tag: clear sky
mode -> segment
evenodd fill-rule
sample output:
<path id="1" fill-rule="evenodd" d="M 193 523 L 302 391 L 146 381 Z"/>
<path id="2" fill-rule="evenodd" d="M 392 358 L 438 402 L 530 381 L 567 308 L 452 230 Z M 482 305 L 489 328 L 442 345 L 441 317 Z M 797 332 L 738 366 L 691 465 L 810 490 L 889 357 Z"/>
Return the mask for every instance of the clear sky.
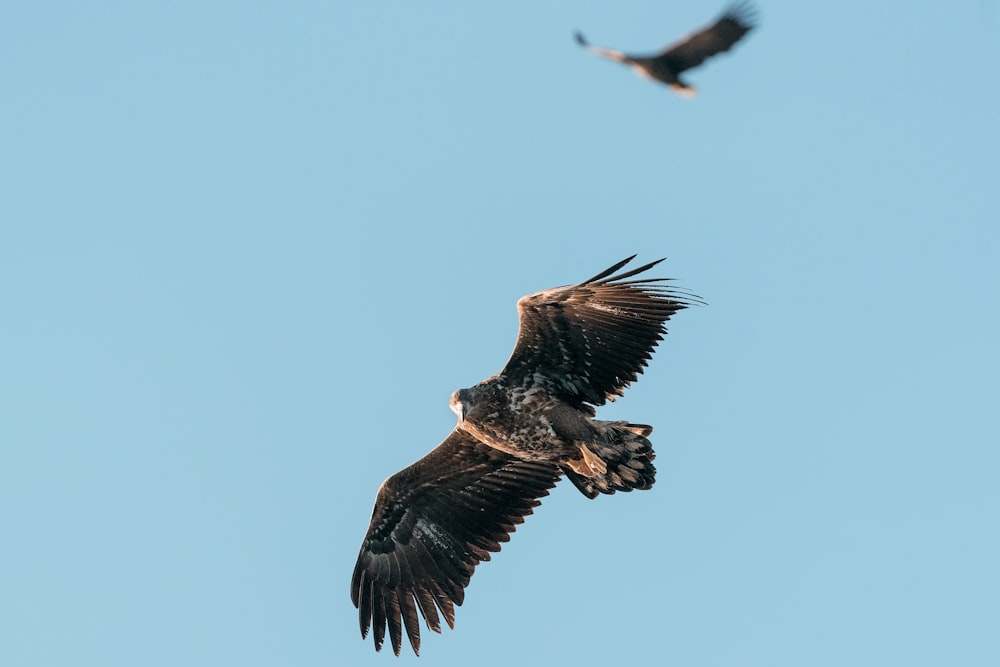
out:
<path id="1" fill-rule="evenodd" d="M 453 632 L 424 634 L 421 662 L 436 665 L 623 664 L 781 666 L 1000 664 L 1000 468 L 997 379 L 1000 375 L 1000 14 L 994 2 L 759 2 L 761 27 L 733 50 L 690 73 L 700 95 L 689 101 L 576 47 L 573 30 L 612 47 L 649 52 L 716 17 L 722 2 L 629 0 L 569 3 L 247 2 L 8 2 L 0 12 L 0 665 L 19 666 L 365 665 L 411 663 L 362 641 L 347 586 L 379 482 L 437 445 L 455 425 L 448 394 L 499 371 L 514 343 L 517 297 L 584 279 L 628 255 L 669 259 L 660 270 L 709 302 L 678 314 L 645 376 L 599 416 L 653 424 L 659 476 L 654 490 L 587 500 L 567 483 L 559 486 L 494 559 L 478 568 Z"/>

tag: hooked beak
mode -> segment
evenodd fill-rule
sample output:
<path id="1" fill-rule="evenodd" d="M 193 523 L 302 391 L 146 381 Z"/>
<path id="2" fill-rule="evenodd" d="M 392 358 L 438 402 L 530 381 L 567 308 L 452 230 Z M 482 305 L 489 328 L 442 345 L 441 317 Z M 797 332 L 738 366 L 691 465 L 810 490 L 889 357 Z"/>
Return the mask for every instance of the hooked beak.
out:
<path id="1" fill-rule="evenodd" d="M 459 392 L 456 390 L 451 399 L 449 405 L 450 409 L 455 413 L 459 421 L 459 425 L 463 424 L 465 420 L 467 412 L 467 407 L 465 402 L 459 399 Z"/>

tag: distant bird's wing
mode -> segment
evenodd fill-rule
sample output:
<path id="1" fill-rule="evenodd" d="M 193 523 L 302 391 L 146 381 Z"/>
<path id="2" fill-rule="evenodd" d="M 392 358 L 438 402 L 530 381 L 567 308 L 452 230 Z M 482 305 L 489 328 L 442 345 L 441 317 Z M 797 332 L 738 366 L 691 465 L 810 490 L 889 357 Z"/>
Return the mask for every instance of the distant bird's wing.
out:
<path id="1" fill-rule="evenodd" d="M 619 62 L 626 62 L 627 56 L 622 52 L 590 44 L 589 42 L 581 32 L 577 31 L 574 35 L 575 41 L 583 48 L 603 57 Z"/>
<path id="2" fill-rule="evenodd" d="M 710 57 L 728 50 L 754 27 L 755 10 L 751 4 L 744 2 L 731 5 L 714 24 L 688 36 L 668 47 L 654 57 L 659 64 L 668 68 L 675 75 L 700 64 Z"/>
<path id="3" fill-rule="evenodd" d="M 523 461 L 486 445 L 457 428 L 436 448 L 414 464 L 389 477 L 379 489 L 369 529 L 361 548 L 351 583 L 351 599 L 359 611 L 362 637 L 372 628 L 376 649 L 381 649 L 387 624 L 392 647 L 397 656 L 401 650 L 403 626 L 415 653 L 420 649 L 419 611 L 430 629 L 440 633 L 439 609 L 450 628 L 454 626 L 454 606 L 463 604 L 464 591 L 478 563 L 489 558 L 533 509 L 557 482 L 560 472 L 555 465 Z"/>
<path id="4" fill-rule="evenodd" d="M 598 406 L 623 394 L 625 388 L 641 373 L 658 342 L 666 332 L 665 323 L 678 311 L 700 300 L 694 295 L 658 284 L 668 279 L 650 279 L 624 280 L 654 267 L 660 260 L 618 275 L 612 275 L 635 257 L 633 256 L 578 285 L 554 288 L 523 297 L 517 303 L 520 321 L 517 343 L 500 376 L 512 385 L 541 386 L 548 392 L 580 407 L 585 403 Z"/>

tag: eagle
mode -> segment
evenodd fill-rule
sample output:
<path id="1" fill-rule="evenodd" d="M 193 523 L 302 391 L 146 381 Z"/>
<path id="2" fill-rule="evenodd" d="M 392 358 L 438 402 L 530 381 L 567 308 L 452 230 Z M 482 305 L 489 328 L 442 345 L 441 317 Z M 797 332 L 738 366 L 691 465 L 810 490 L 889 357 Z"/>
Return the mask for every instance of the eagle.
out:
<path id="1" fill-rule="evenodd" d="M 749 2 L 741 2 L 732 5 L 712 24 L 667 47 L 657 54 L 645 56 L 631 55 L 590 44 L 581 32 L 575 32 L 575 39 L 581 46 L 599 55 L 630 66 L 641 75 L 666 84 L 682 95 L 689 97 L 694 96 L 695 88 L 681 79 L 680 74 L 703 63 L 706 59 L 728 50 L 754 27 L 755 9 Z"/>
<path id="2" fill-rule="evenodd" d="M 359 615 L 362 639 L 372 630 L 376 650 L 381 650 L 387 629 L 394 653 L 399 656 L 404 629 L 414 652 L 419 656 L 421 615 L 429 629 L 441 633 L 441 617 L 453 630 L 456 606 L 461 605 L 475 567 L 500 549 L 502 544 L 564 474 L 587 497 L 653 487 L 655 474 L 649 424 L 597 420 L 595 408 L 621 395 L 643 370 L 666 331 L 665 323 L 677 312 L 702 299 L 687 291 L 667 284 L 668 278 L 635 278 L 663 261 L 657 261 L 614 275 L 634 258 L 635 254 L 580 284 L 555 288 L 528 295 L 518 300 L 519 330 L 515 348 L 502 371 L 472 387 L 454 391 L 449 401 L 458 423 L 444 441 L 420 460 L 387 478 L 378 490 L 372 517 L 353 572 L 350 594 Z"/>

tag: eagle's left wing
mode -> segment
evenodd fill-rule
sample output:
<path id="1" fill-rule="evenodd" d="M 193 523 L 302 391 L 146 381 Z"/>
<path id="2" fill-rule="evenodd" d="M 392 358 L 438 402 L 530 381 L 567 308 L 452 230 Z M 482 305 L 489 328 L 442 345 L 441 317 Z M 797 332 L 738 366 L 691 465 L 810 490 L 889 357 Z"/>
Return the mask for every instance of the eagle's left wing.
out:
<path id="1" fill-rule="evenodd" d="M 351 584 L 351 599 L 359 611 L 362 637 L 372 628 L 377 651 L 382 647 L 387 624 L 394 653 L 400 654 L 403 626 L 415 653 L 419 652 L 420 638 L 418 610 L 430 629 L 440 633 L 439 609 L 450 628 L 454 623 L 454 606 L 463 604 L 464 591 L 478 563 L 489 558 L 533 509 L 557 482 L 560 472 L 554 465 L 524 461 L 489 447 L 463 431 L 456 429 L 436 448 L 414 464 L 389 477 L 379 489 L 369 529 L 360 551 Z"/>

